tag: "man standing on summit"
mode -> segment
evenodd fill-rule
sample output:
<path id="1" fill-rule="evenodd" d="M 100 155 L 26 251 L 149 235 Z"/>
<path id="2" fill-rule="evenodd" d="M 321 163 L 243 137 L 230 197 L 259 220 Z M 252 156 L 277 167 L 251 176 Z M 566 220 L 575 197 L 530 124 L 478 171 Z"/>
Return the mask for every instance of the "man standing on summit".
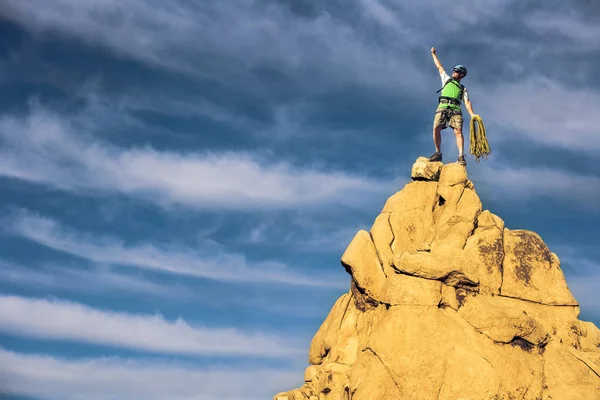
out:
<path id="1" fill-rule="evenodd" d="M 431 161 L 442 161 L 441 144 L 441 131 L 449 126 L 455 131 L 457 146 L 459 151 L 458 164 L 466 166 L 466 161 L 464 155 L 464 137 L 462 132 L 463 122 L 461 107 L 463 101 L 472 118 L 476 116 L 473 110 L 468 95 L 467 90 L 460 82 L 467 74 L 467 69 L 462 65 L 456 65 L 453 69 L 451 78 L 445 71 L 436 54 L 436 49 L 432 46 L 431 51 L 434 62 L 439 71 L 443 87 L 437 92 L 441 91 L 438 107 L 435 114 L 433 128 L 433 138 L 436 151 L 429 159 Z"/>

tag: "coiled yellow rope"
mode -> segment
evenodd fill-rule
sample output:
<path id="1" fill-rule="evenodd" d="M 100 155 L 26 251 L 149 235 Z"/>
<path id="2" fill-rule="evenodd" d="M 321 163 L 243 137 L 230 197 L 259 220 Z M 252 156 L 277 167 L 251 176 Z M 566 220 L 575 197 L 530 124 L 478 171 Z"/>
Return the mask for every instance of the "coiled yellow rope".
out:
<path id="1" fill-rule="evenodd" d="M 479 115 L 475 115 L 471 118 L 470 125 L 470 152 L 475 158 L 478 163 L 482 157 L 487 159 L 487 155 L 491 154 L 491 149 L 487 140 L 486 133 L 486 129 L 482 119 Z"/>

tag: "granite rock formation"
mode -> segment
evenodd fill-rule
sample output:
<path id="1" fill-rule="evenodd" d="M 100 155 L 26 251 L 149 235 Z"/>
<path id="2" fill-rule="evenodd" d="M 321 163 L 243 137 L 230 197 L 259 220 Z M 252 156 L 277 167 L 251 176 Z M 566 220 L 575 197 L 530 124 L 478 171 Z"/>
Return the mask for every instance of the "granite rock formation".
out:
<path id="1" fill-rule="evenodd" d="M 411 181 L 400 191 L 389 198 L 369 231 L 358 231 L 341 258 L 342 265 L 351 276 L 350 290 L 338 299 L 312 340 L 302 387 L 275 395 L 274 400 L 443 400 L 581 400 L 600 399 L 600 330 L 592 323 L 579 320 L 579 308 L 565 281 L 558 256 L 549 249 L 539 235 L 532 231 L 507 228 L 501 218 L 484 208 L 463 166 L 429 161 L 421 156 L 413 166 Z"/>

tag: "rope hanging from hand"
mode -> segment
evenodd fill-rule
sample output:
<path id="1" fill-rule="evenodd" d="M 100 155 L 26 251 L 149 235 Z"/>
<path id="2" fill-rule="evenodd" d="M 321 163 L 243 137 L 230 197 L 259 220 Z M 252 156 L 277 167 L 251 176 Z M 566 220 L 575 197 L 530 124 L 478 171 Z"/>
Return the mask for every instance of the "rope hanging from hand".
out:
<path id="1" fill-rule="evenodd" d="M 476 162 L 479 162 L 481 158 L 487 158 L 488 155 L 492 153 L 486 136 L 486 129 L 482 119 L 479 115 L 475 115 L 471 118 L 470 125 L 470 152 L 475 158 Z"/>

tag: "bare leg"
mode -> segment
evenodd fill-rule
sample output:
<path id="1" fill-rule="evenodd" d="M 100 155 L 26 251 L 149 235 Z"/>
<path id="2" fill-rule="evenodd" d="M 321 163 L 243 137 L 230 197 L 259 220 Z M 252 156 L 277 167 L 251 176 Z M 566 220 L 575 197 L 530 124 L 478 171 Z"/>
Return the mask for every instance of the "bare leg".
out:
<path id="1" fill-rule="evenodd" d="M 435 126 L 433 132 L 433 137 L 434 143 L 436 150 L 436 152 L 441 152 L 441 134 L 442 126 Z"/>
<path id="2" fill-rule="evenodd" d="M 464 137 L 462 131 L 462 129 L 454 128 L 454 130 L 456 137 L 456 141 L 459 152 L 459 156 L 462 155 L 463 155 L 464 149 Z"/>

